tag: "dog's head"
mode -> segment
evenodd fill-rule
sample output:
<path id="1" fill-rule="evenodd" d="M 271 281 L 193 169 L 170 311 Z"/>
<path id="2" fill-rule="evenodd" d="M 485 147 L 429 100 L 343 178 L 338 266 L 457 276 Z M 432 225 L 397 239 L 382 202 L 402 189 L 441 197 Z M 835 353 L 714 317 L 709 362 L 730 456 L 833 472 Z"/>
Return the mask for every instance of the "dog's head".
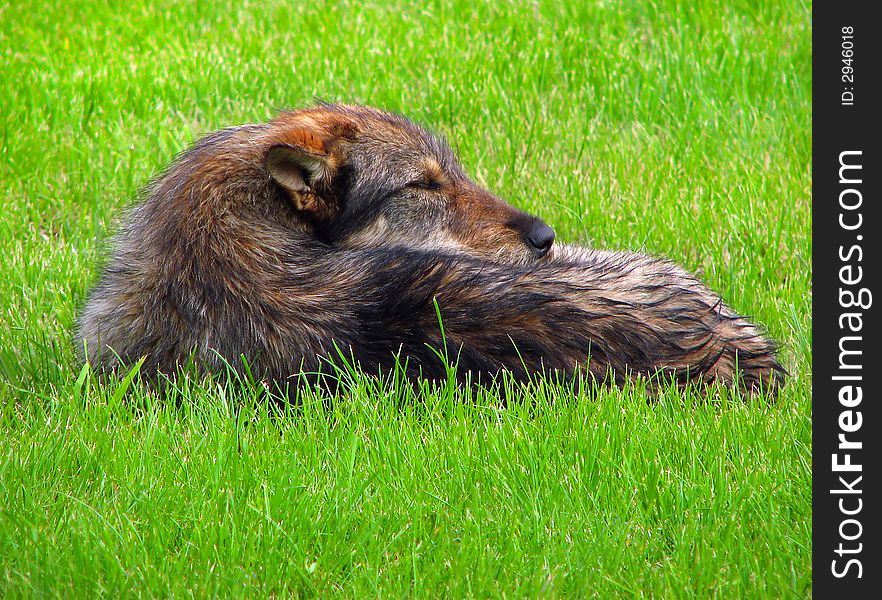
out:
<path id="1" fill-rule="evenodd" d="M 264 156 L 265 167 L 281 193 L 303 219 L 313 224 L 317 235 L 336 246 L 354 248 L 401 246 L 463 253 L 506 262 L 528 262 L 547 256 L 554 239 L 554 231 L 539 219 L 513 207 L 472 181 L 464 172 L 446 141 L 400 116 L 365 106 L 324 105 L 284 114 L 271 123 Z"/>

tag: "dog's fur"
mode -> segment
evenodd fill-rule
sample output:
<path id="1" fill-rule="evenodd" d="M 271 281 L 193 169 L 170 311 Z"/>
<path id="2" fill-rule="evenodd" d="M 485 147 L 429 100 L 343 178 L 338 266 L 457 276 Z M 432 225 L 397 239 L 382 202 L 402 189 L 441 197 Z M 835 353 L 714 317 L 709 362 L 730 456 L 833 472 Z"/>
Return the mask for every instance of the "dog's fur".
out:
<path id="1" fill-rule="evenodd" d="M 284 114 L 270 123 L 230 128 L 208 136 L 182 155 L 149 187 L 147 200 L 131 209 L 114 241 L 112 255 L 79 320 L 79 338 L 93 366 L 112 369 L 145 357 L 142 373 L 173 372 L 190 357 L 212 370 L 241 365 L 243 357 L 258 376 L 280 384 L 301 373 L 319 369 L 323 358 L 342 350 L 370 374 L 406 362 L 409 376 L 443 377 L 446 367 L 435 352 L 445 344 L 435 309 L 440 310 L 448 353 L 458 359 L 459 374 L 487 380 L 506 369 L 520 380 L 540 371 L 572 373 L 582 368 L 599 379 L 668 373 L 681 382 L 737 382 L 747 390 L 774 389 L 784 381 L 774 343 L 692 276 L 671 263 L 639 254 L 560 247 L 549 253 L 553 233 L 543 222 L 510 206 L 467 178 L 445 142 L 400 116 L 365 107 L 325 104 Z"/>

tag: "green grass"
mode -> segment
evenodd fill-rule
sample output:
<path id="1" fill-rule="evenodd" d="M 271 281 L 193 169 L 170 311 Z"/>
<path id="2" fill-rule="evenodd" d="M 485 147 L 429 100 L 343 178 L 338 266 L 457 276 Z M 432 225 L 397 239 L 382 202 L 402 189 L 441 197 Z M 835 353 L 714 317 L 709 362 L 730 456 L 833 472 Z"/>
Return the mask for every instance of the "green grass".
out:
<path id="1" fill-rule="evenodd" d="M 446 596 L 798 597 L 811 595 L 811 174 L 811 6 L 795 1 L 482 3 L 463 0 L 417 3 L 401 10 L 381 2 L 73 3 L 18 1 L 0 6 L 0 495 L 0 597 L 117 595 Z M 776 404 L 714 395 L 707 403 L 670 391 L 650 405 L 639 388 L 581 395 L 551 384 L 477 394 L 442 386 L 414 397 L 388 383 L 361 378 L 329 408 L 320 396 L 307 395 L 302 407 L 277 415 L 266 409 L 259 387 L 188 383 L 175 400 L 160 401 L 137 383 L 98 380 L 79 364 L 71 341 L 75 316 L 95 275 L 114 218 L 151 176 L 198 135 L 223 126 L 268 119 L 280 108 L 304 106 L 314 97 L 371 104 L 402 112 L 448 135 L 475 179 L 554 226 L 560 240 L 661 254 L 698 273 L 736 309 L 753 316 L 780 342 L 791 380 Z"/>

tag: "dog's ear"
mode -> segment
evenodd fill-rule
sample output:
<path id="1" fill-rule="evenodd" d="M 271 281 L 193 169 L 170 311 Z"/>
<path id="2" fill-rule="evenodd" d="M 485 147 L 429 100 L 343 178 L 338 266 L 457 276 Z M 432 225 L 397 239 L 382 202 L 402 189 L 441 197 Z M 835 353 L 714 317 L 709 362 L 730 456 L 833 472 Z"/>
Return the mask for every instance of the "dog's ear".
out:
<path id="1" fill-rule="evenodd" d="M 271 177 L 288 196 L 293 207 L 315 220 L 322 221 L 333 219 L 340 211 L 340 199 L 335 198 L 333 182 L 338 172 L 341 160 L 339 138 L 336 131 L 327 136 L 324 129 L 302 127 L 287 130 L 269 147 L 264 156 L 264 163 Z"/>

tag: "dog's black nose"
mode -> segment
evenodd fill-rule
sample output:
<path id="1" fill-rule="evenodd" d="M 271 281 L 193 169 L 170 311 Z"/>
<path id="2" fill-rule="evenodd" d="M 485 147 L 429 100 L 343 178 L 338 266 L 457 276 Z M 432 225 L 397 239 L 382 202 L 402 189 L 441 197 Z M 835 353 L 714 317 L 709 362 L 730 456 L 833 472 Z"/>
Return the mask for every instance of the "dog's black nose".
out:
<path id="1" fill-rule="evenodd" d="M 550 250 L 555 237 L 555 233 L 553 229 L 541 221 L 535 221 L 532 225 L 526 237 L 527 242 L 538 255 L 543 256 Z"/>

